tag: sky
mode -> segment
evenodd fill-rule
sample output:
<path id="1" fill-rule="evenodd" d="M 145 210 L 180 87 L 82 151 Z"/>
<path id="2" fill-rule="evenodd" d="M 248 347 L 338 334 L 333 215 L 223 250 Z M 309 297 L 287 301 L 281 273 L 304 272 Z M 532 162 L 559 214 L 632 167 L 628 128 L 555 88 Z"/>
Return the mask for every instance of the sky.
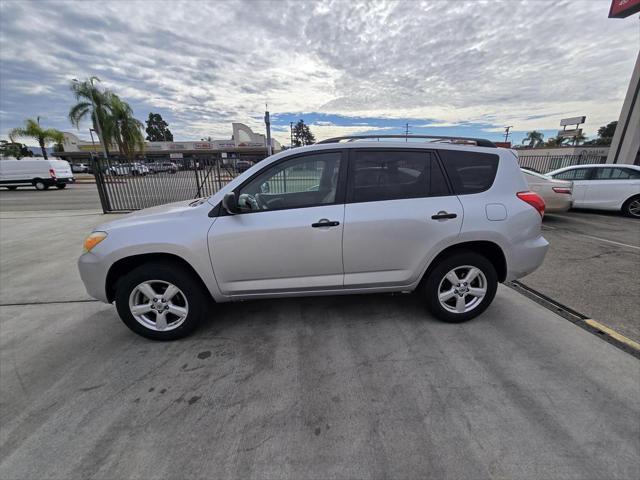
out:
<path id="1" fill-rule="evenodd" d="M 501 140 L 505 126 L 512 125 L 513 141 L 520 142 L 528 130 L 541 130 L 547 138 L 555 135 L 561 118 L 586 115 L 585 133 L 592 138 L 599 127 L 618 118 L 640 44 L 640 23 L 637 15 L 624 19 L 607 19 L 610 0 L 457 1 L 452 0 L 391 2 L 383 1 L 196 1 L 192 2 L 130 1 L 71 1 L 61 2 L 0 0 L 0 139 L 27 118 L 40 116 L 43 126 L 73 132 L 88 139 L 88 122 L 76 130 L 66 118 L 74 100 L 69 88 L 71 79 L 98 76 L 103 85 L 130 103 L 137 118 L 144 122 L 150 112 L 160 113 L 169 124 L 176 140 L 198 140 L 205 137 L 231 138 L 231 122 L 242 122 L 263 134 L 265 103 L 271 112 L 273 137 L 288 145 L 290 121 L 305 120 L 318 140 L 332 136 L 362 133 L 403 133 L 407 122 L 411 133 L 472 136 Z"/>

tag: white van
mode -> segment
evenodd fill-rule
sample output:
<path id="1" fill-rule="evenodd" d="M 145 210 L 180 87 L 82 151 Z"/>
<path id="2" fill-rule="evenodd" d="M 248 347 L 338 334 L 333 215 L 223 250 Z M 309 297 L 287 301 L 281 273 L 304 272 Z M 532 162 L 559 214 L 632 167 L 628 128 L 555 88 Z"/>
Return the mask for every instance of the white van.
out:
<path id="1" fill-rule="evenodd" d="M 62 189 L 69 183 L 75 182 L 69 163 L 63 160 L 25 159 L 18 160 L 9 158 L 0 160 L 0 186 L 4 187 L 10 190 L 14 190 L 19 187 L 29 186 L 33 186 L 38 190 L 45 190 L 52 186 Z"/>

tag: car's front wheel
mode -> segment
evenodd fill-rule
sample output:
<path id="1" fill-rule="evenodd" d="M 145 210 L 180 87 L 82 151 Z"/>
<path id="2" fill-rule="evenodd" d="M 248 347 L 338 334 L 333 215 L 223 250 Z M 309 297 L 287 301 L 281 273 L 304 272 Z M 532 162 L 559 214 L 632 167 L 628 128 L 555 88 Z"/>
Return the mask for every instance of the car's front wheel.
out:
<path id="1" fill-rule="evenodd" d="M 145 337 L 156 340 L 174 340 L 190 334 L 198 325 L 206 309 L 207 299 L 203 287 L 194 274 L 178 264 L 170 263 L 149 263 L 136 268 L 127 274 L 118 281 L 116 289 L 116 306 L 120 317 L 131 330 Z"/>
<path id="2" fill-rule="evenodd" d="M 65 189 L 67 185 L 65 184 L 57 184 L 56 187 L 58 189 Z"/>
<path id="3" fill-rule="evenodd" d="M 446 322 L 456 323 L 467 321 L 481 314 L 490 304 L 495 296 L 497 288 L 497 274 L 493 265 L 485 256 L 469 251 L 460 251 L 440 261 L 430 272 L 424 283 L 424 292 L 428 309 L 437 318 Z"/>

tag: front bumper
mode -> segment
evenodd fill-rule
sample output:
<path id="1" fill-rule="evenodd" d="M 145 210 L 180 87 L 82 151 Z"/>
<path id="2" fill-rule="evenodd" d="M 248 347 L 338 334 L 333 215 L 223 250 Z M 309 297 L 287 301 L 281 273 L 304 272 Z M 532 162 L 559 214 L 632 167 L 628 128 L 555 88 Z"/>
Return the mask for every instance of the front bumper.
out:
<path id="1" fill-rule="evenodd" d="M 78 267 L 81 278 L 85 286 L 87 293 L 92 297 L 106 303 L 109 303 L 106 291 L 106 277 L 109 269 L 106 267 L 102 257 L 91 252 L 82 253 L 78 261 Z"/>

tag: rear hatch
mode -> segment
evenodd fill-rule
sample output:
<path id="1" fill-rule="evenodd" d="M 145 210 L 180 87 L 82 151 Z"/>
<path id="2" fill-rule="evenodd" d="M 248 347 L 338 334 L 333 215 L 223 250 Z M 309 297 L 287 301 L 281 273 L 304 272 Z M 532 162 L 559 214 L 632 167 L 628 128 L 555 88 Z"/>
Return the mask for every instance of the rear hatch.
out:
<path id="1" fill-rule="evenodd" d="M 69 178 L 73 177 L 70 165 L 67 161 L 61 160 L 50 160 L 50 166 L 54 171 L 56 178 Z"/>

